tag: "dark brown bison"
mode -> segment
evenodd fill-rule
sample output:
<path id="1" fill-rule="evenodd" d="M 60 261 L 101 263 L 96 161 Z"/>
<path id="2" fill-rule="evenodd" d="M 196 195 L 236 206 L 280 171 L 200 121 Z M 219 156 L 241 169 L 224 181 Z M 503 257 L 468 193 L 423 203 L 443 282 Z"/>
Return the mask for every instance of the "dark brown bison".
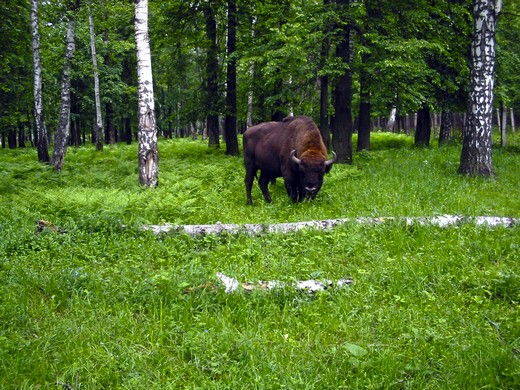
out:
<path id="1" fill-rule="evenodd" d="M 249 128 L 244 134 L 243 140 L 244 144 L 245 180 L 247 203 L 252 205 L 251 191 L 254 179 L 258 170 L 260 170 L 259 185 L 266 202 L 271 202 L 271 198 L 268 188 L 268 183 L 278 177 L 283 177 L 288 195 L 295 202 L 301 201 L 305 198 L 314 199 L 322 185 L 324 174 L 330 171 L 337 155 L 331 159 L 327 159 L 327 151 L 318 128 L 311 118 L 304 116 L 296 117 L 288 117 L 279 122 L 265 122 Z"/>

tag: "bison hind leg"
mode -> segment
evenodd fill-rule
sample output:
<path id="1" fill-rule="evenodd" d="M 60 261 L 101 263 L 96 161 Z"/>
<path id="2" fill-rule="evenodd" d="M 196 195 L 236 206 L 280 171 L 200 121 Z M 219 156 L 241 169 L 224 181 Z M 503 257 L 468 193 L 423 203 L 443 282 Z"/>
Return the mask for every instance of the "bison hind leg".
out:
<path id="1" fill-rule="evenodd" d="M 249 205 L 252 205 L 252 198 L 251 193 L 254 179 L 256 176 L 257 170 L 253 163 L 247 163 L 246 161 L 246 167 L 245 182 L 246 192 L 247 202 L 245 202 Z"/>
<path id="2" fill-rule="evenodd" d="M 266 202 L 271 203 L 272 199 L 268 189 L 268 185 L 270 180 L 273 180 L 269 177 L 265 173 L 261 172 L 259 180 L 259 186 Z"/>

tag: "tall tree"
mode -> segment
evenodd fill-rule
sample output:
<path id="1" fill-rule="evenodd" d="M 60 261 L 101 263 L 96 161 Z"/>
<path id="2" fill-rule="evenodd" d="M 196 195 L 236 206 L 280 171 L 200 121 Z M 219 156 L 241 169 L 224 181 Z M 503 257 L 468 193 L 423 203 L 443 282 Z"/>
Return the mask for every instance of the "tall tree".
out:
<path id="1" fill-rule="evenodd" d="M 61 101 L 59 114 L 58 127 L 56 132 L 54 150 L 52 160 L 52 164 L 55 170 L 60 171 L 63 167 L 65 154 L 67 148 L 70 131 L 70 122 L 71 100 L 70 96 L 71 78 L 71 63 L 75 49 L 75 28 L 74 13 L 79 5 L 79 1 L 70 4 L 70 8 L 67 13 L 68 16 L 66 39 L 65 61 L 64 61 L 61 84 Z"/>
<path id="2" fill-rule="evenodd" d="M 324 72 L 319 76 L 320 86 L 320 124 L 319 128 L 326 147 L 330 151 L 330 135 L 329 116 L 328 112 L 329 106 L 329 75 Z M 330 31 L 330 22 L 326 20 L 323 27 L 323 32 L 324 36 L 321 44 L 320 57 L 320 70 L 323 70 L 329 55 L 330 47 L 330 40 L 329 35 Z M 326 13 L 330 4 L 330 0 L 323 0 L 323 4 Z"/>
<path id="3" fill-rule="evenodd" d="M 473 37 L 471 47 L 471 66 L 469 99 L 465 125 L 463 131 L 463 142 L 459 170 L 460 174 L 472 175 L 489 176 L 493 174 L 491 150 L 491 139 L 495 58 L 495 42 L 496 18 L 501 6 L 501 0 L 474 0 L 473 17 Z"/>
<path id="4" fill-rule="evenodd" d="M 209 146 L 216 147 L 220 147 L 219 132 L 218 109 L 218 59 L 217 30 L 214 0 L 208 0 L 203 9 L 205 18 L 206 34 L 209 45 L 207 50 L 206 71 L 206 99 L 207 117 L 206 122 L 209 142 Z"/>
<path id="5" fill-rule="evenodd" d="M 149 187 L 155 187 L 158 183 L 158 157 L 157 134 L 154 104 L 153 81 L 149 38 L 148 31 L 148 0 L 135 0 L 135 35 L 137 54 L 138 94 L 138 137 L 139 141 L 138 156 L 139 182 L 143 185 Z"/>
<path id="6" fill-rule="evenodd" d="M 99 75 L 97 62 L 96 47 L 94 25 L 93 18 L 91 13 L 89 13 L 89 21 L 90 43 L 91 52 L 93 69 L 94 85 L 95 109 L 96 116 L 95 123 L 96 150 L 103 150 L 103 126 L 102 119 L 101 104 L 99 82 Z"/>
<path id="7" fill-rule="evenodd" d="M 337 3 L 342 21 L 339 28 L 340 38 L 336 48 L 336 56 L 342 63 L 343 69 L 335 84 L 333 93 L 334 107 L 334 118 L 332 128 L 332 142 L 333 148 L 337 155 L 337 162 L 342 163 L 352 163 L 352 129 L 353 125 L 351 108 L 352 104 L 352 76 L 350 67 L 351 57 L 351 28 L 345 19 L 350 4 L 350 0 L 337 0 Z"/>
<path id="8" fill-rule="evenodd" d="M 439 145 L 446 144 L 450 142 L 453 125 L 453 113 L 444 107 L 441 112 L 441 120 L 439 136 Z"/>
<path id="9" fill-rule="evenodd" d="M 370 149 L 370 115 L 371 109 L 369 83 L 369 73 L 362 67 L 360 71 L 360 89 L 359 96 L 360 100 L 359 107 L 359 123 L 358 128 L 357 151 Z M 368 54 L 362 54 L 363 63 L 367 62 L 368 58 Z"/>
<path id="10" fill-rule="evenodd" d="M 415 146 L 429 146 L 431 134 L 431 126 L 432 128 L 430 109 L 426 104 L 424 104 L 419 110 L 417 114 L 417 124 L 415 134 Z"/>
<path id="11" fill-rule="evenodd" d="M 35 125 L 37 137 L 36 142 L 39 161 L 48 163 L 50 160 L 48 150 L 48 146 L 47 131 L 45 125 L 43 108 L 42 85 L 42 69 L 40 53 L 40 38 L 38 20 L 38 7 L 39 3 L 38 0 L 32 0 L 31 17 L 32 43 L 34 71 L 34 109 Z"/>
<path id="12" fill-rule="evenodd" d="M 226 103 L 225 129 L 224 131 L 226 143 L 226 154 L 231 155 L 238 155 L 239 153 L 237 134 L 237 120 L 236 116 L 237 108 L 237 89 L 236 60 L 235 54 L 236 46 L 236 33 L 237 17 L 236 0 L 228 0 L 228 20 L 227 43 L 227 76 L 226 80 L 227 84 Z"/>

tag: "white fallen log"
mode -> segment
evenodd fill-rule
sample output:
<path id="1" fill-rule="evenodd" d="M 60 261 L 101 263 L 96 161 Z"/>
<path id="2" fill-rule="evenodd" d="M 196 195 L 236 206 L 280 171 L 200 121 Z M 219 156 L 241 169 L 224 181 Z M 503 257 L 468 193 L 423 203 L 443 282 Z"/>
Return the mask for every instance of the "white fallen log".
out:
<path id="1" fill-rule="evenodd" d="M 336 281 L 328 280 L 316 280 L 314 279 L 297 281 L 292 283 L 287 283 L 275 280 L 267 281 L 259 281 L 256 283 L 248 283 L 250 282 L 241 283 L 237 280 L 222 273 L 218 272 L 216 276 L 224 286 L 226 294 L 242 290 L 249 292 L 255 290 L 269 290 L 285 288 L 291 288 L 312 293 L 325 290 L 332 287 L 341 288 L 348 286 L 353 283 L 353 280 L 349 278 L 340 279 Z"/>
<path id="2" fill-rule="evenodd" d="M 258 235 L 264 233 L 288 233 L 298 231 L 304 229 L 325 230 L 329 230 L 339 225 L 350 223 L 354 223 L 368 225 L 374 225 L 392 221 L 405 223 L 407 225 L 427 225 L 443 227 L 465 224 L 473 224 L 478 226 L 497 227 L 511 227 L 520 225 L 520 218 L 489 216 L 481 216 L 473 217 L 454 215 L 441 215 L 443 216 L 421 217 L 358 217 L 284 223 L 264 224 L 225 224 L 218 222 L 214 224 L 192 225 L 176 225 L 172 224 L 158 225 L 144 225 L 142 229 L 151 231 L 156 234 L 167 233 L 184 233 L 192 236 L 224 233 L 235 234 L 241 233 L 251 235 Z"/>

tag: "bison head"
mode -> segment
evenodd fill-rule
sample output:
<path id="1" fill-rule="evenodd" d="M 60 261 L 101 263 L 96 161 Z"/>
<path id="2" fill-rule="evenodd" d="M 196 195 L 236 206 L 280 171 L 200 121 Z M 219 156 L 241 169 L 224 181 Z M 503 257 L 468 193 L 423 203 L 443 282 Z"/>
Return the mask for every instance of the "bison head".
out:
<path id="1" fill-rule="evenodd" d="M 330 172 L 332 165 L 336 160 L 336 155 L 333 151 L 333 158 L 328 160 L 314 156 L 310 157 L 303 157 L 300 159 L 295 156 L 296 150 L 291 150 L 290 157 L 291 161 L 297 164 L 299 173 L 299 182 L 303 197 L 313 200 L 321 188 L 323 181 L 324 174 Z"/>

